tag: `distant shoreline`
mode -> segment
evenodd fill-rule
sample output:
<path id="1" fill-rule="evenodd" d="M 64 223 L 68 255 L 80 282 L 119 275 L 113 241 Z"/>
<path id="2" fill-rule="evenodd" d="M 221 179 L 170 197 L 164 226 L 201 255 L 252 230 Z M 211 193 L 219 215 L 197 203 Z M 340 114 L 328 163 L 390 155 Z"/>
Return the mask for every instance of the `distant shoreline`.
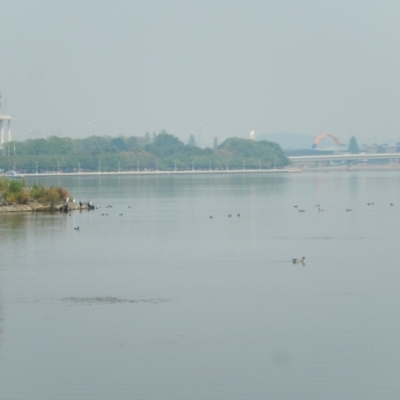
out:
<path id="1" fill-rule="evenodd" d="M 236 170 L 197 170 L 175 171 L 121 171 L 99 172 L 54 172 L 32 173 L 21 174 L 25 177 L 50 177 L 73 176 L 102 176 L 125 175 L 151 176 L 158 175 L 189 175 L 193 174 L 197 175 L 202 174 L 228 174 L 265 173 L 299 173 L 303 171 L 301 168 L 289 168 L 285 169 L 276 169 Z"/>
<path id="2" fill-rule="evenodd" d="M 223 170 L 196 170 L 174 171 L 116 171 L 90 172 L 86 171 L 76 172 L 50 172 L 28 173 L 18 175 L 19 178 L 46 177 L 63 177 L 96 176 L 154 176 L 159 175 L 163 176 L 168 175 L 188 175 L 233 174 L 255 174 L 288 173 L 311 173 L 321 171 L 327 172 L 342 171 L 348 172 L 355 171 L 393 171 L 400 170 L 400 163 L 389 163 L 391 164 L 377 165 L 352 164 L 350 171 L 345 164 L 336 166 L 307 166 L 279 169 L 271 169 Z"/>

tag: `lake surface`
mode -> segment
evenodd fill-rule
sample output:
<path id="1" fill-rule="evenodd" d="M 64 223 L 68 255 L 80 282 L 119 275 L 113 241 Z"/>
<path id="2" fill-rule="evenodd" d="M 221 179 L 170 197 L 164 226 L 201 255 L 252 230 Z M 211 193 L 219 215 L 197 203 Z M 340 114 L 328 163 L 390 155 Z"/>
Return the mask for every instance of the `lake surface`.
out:
<path id="1" fill-rule="evenodd" d="M 0 399 L 79 399 L 203 400 L 272 399 L 276 400 L 299 399 L 400 399 L 400 265 L 399 261 L 400 171 L 381 172 L 361 171 L 325 173 L 152 176 L 29 178 L 30 182 L 65 186 L 77 201 L 90 201 L 100 208 L 94 211 L 74 212 L 70 215 L 0 214 L 1 259 L 0 264 Z M 306 264 L 292 264 L 291 259 L 306 256 Z"/>

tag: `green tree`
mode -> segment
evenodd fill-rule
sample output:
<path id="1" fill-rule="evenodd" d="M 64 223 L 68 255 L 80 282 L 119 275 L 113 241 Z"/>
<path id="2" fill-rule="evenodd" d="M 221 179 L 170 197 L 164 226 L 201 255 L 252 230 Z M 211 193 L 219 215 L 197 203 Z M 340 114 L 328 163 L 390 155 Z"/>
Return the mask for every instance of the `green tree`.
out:
<path id="1" fill-rule="evenodd" d="M 118 150 L 119 151 L 127 151 L 128 149 L 127 143 L 123 137 L 118 137 L 113 139 L 112 138 L 112 143 Z"/>
<path id="2" fill-rule="evenodd" d="M 354 137 L 356 136 L 352 136 L 350 139 L 348 147 L 348 152 L 352 154 L 358 154 L 360 152 L 359 149 L 358 143 L 356 138 Z"/>
<path id="3" fill-rule="evenodd" d="M 247 166 L 260 164 L 260 162 L 270 168 L 274 167 L 276 162 L 276 167 L 282 167 L 287 165 L 291 162 L 285 155 L 280 146 L 276 143 L 263 140 L 261 141 L 256 141 L 248 139 L 235 138 L 231 138 L 226 140 L 220 145 L 216 151 L 221 157 L 225 156 L 231 159 L 229 165 L 236 168 L 240 168 L 240 164 L 245 158 Z"/>
<path id="4" fill-rule="evenodd" d="M 218 146 L 218 138 L 216 137 L 214 137 L 213 148 L 214 149 L 216 149 Z"/>
<path id="5" fill-rule="evenodd" d="M 189 137 L 188 143 L 186 143 L 190 146 L 196 146 L 196 139 L 194 134 L 191 134 Z"/>
<path id="6" fill-rule="evenodd" d="M 163 130 L 158 135 L 154 135 L 154 141 L 146 144 L 150 137 L 150 133 L 144 137 L 123 137 L 93 136 L 81 139 L 60 138 L 55 136 L 44 139 L 31 139 L 24 142 L 12 142 L 6 145 L 16 148 L 16 152 L 7 150 L 0 160 L 0 169 L 7 170 L 14 168 L 22 172 L 54 172 L 58 170 L 65 172 L 76 171 L 79 165 L 80 171 L 97 171 L 100 163 L 102 171 L 133 170 L 154 169 L 156 164 L 159 170 L 172 170 L 176 167 L 180 170 L 203 169 L 226 169 L 228 163 L 230 168 L 242 169 L 244 161 L 247 168 L 252 169 L 275 167 L 282 167 L 290 163 L 278 144 L 266 141 L 251 141 L 247 139 L 230 138 L 216 148 L 202 148 L 189 144 L 185 144 L 176 137 Z M 214 147 L 218 144 L 215 138 Z"/>
<path id="7" fill-rule="evenodd" d="M 154 142 L 145 146 L 145 150 L 157 156 L 162 157 L 166 157 L 174 154 L 180 152 L 184 148 L 184 144 L 180 140 L 174 136 L 163 131 L 154 138 Z"/>

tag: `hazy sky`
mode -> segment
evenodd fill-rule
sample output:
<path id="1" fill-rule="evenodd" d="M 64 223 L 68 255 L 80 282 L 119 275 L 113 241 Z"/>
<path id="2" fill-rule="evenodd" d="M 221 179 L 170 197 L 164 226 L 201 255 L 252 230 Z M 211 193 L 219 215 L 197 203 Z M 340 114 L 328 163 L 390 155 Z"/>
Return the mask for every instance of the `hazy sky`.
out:
<path id="1" fill-rule="evenodd" d="M 18 118 L 13 123 L 13 138 L 20 141 L 32 136 L 32 130 L 41 132 L 42 138 L 54 134 L 79 138 L 91 134 L 117 136 L 143 136 L 145 132 L 164 129 L 186 142 L 190 134 L 201 135 L 201 144 L 210 146 L 215 135 L 220 141 L 233 136 L 247 138 L 251 130 L 261 133 L 288 132 L 317 135 L 326 131 L 346 141 L 354 134 L 360 142 L 400 142 L 400 2 L 357 0 L 307 1 L 295 0 L 257 1 L 93 0 L 0 0 L 0 89 L 5 102 L 0 112 Z"/>

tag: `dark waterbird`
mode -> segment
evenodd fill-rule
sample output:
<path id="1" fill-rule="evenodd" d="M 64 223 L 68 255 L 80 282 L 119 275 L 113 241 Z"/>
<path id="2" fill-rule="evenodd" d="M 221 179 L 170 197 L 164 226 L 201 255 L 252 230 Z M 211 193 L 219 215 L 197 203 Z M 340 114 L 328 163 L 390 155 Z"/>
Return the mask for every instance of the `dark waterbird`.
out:
<path id="1" fill-rule="evenodd" d="M 292 261 L 293 264 L 297 264 L 300 263 L 304 264 L 305 257 L 303 256 L 301 259 L 293 258 Z"/>

